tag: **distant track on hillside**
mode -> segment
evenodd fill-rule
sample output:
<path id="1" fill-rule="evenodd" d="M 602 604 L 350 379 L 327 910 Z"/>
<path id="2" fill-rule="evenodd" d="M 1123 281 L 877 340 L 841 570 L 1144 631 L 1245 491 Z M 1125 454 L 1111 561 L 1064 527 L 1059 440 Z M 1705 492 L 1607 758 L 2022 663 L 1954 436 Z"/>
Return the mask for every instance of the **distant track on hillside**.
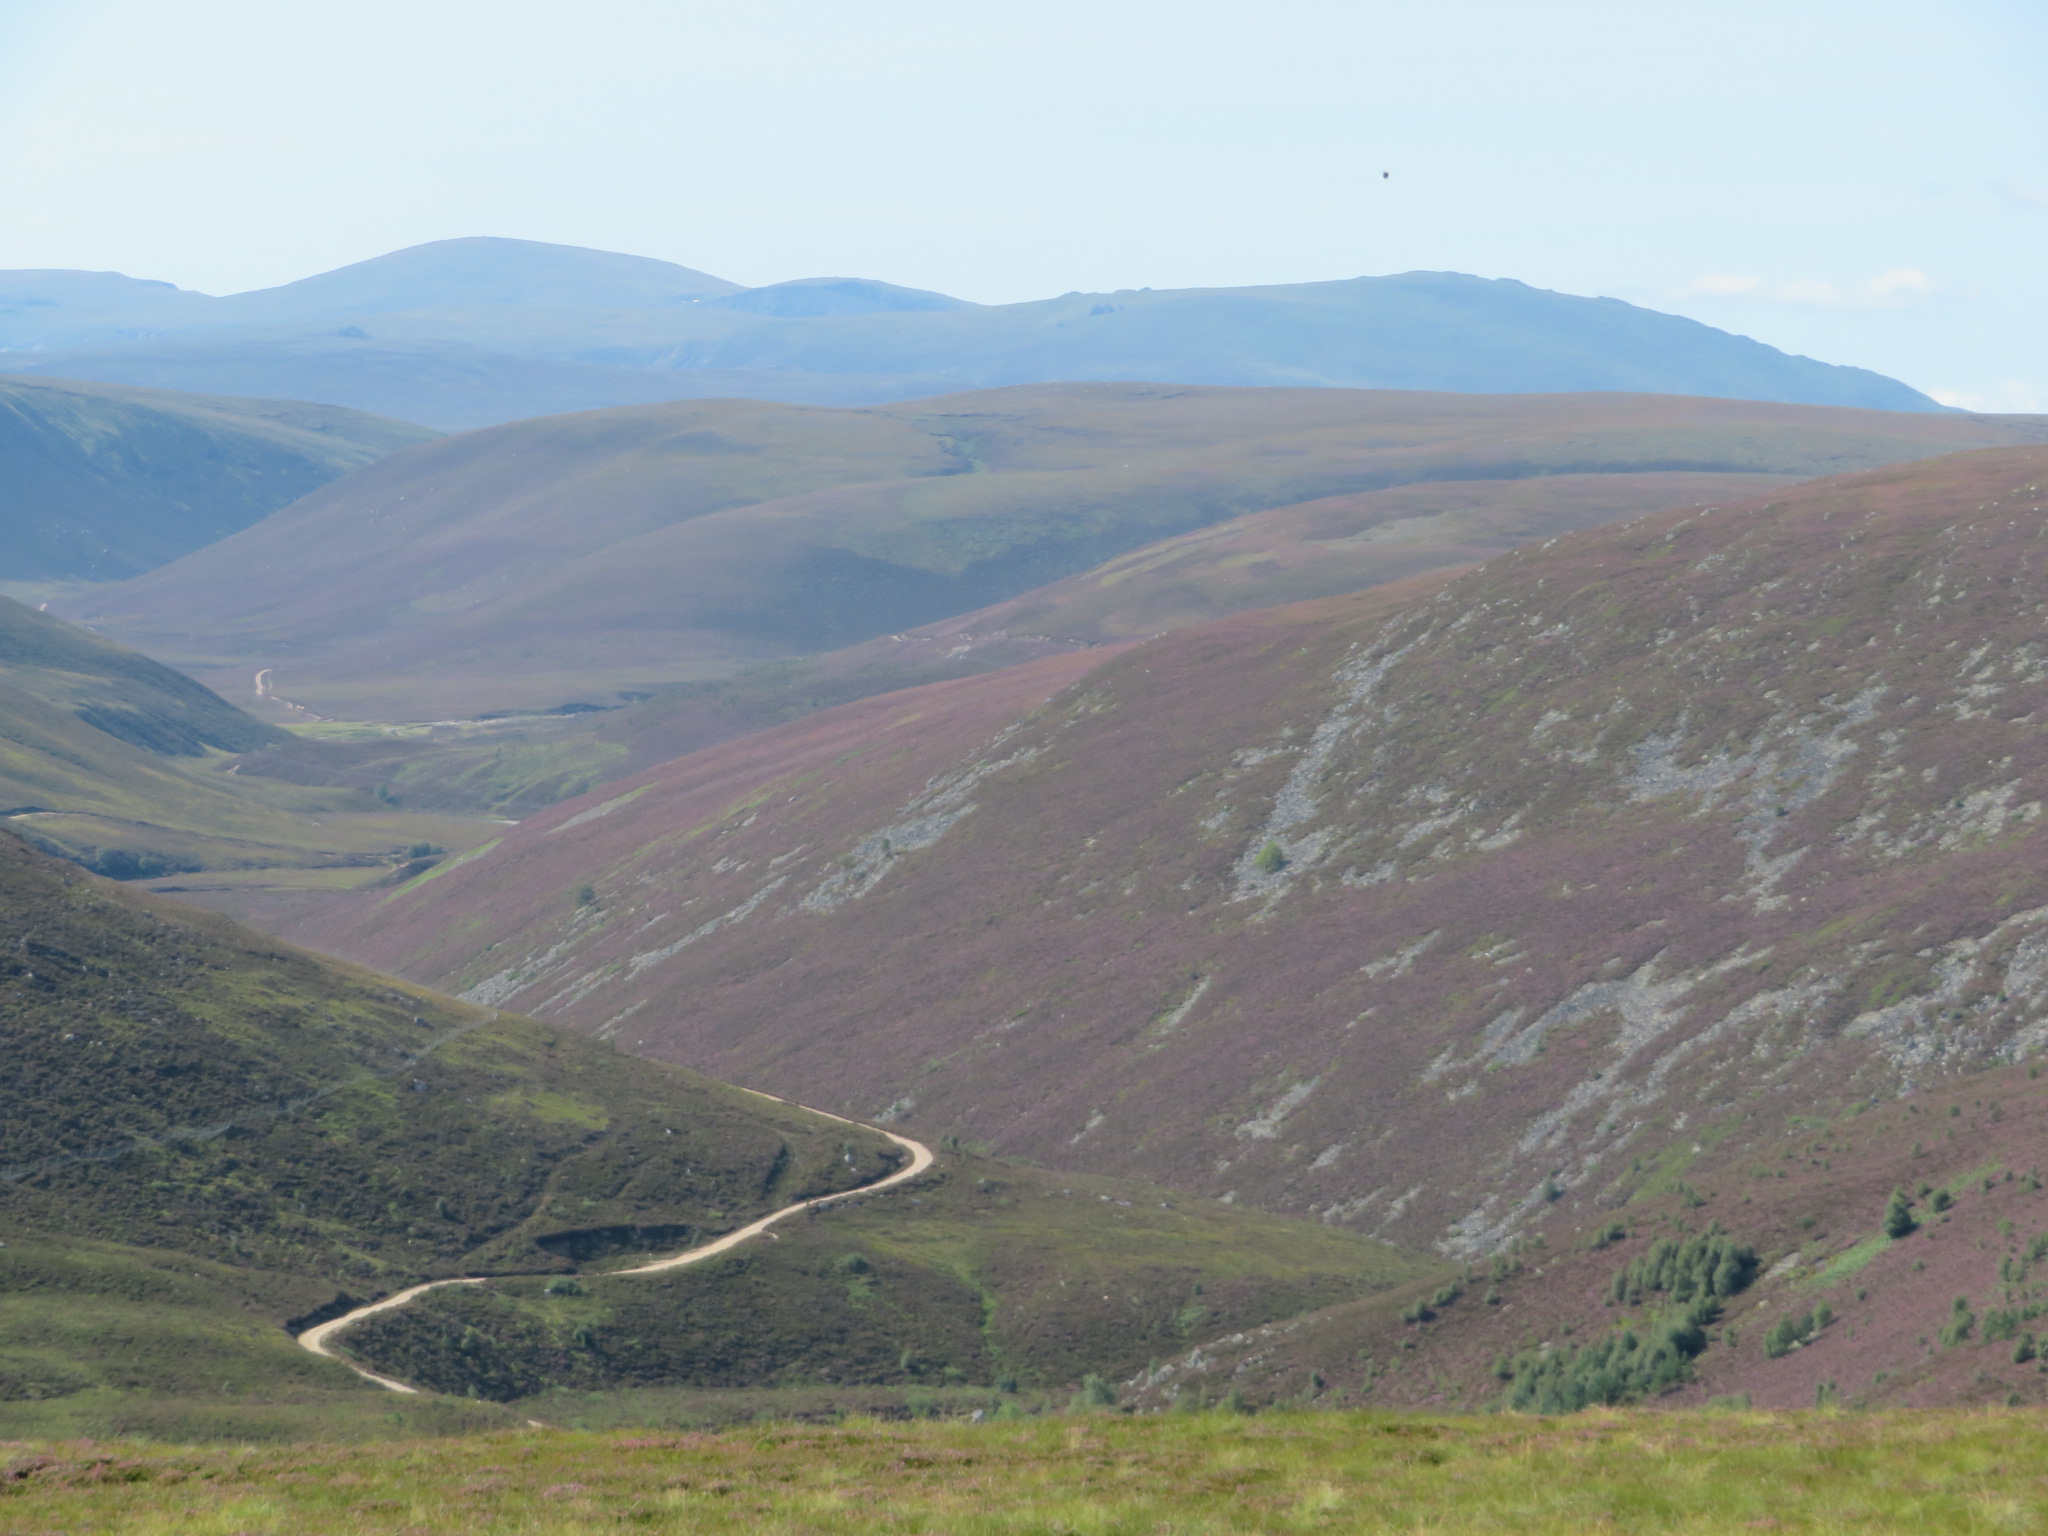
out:
<path id="1" fill-rule="evenodd" d="M 655 1273 L 695 1264 L 727 1252 L 785 1219 L 802 1211 L 861 1196 L 876 1194 L 914 1178 L 932 1166 L 936 1158 L 928 1147 L 912 1138 L 751 1089 L 741 1091 L 838 1122 L 873 1131 L 908 1151 L 912 1158 L 906 1166 L 866 1185 L 796 1202 L 703 1245 L 663 1259 L 627 1269 L 605 1272 L 592 1278 Z M 368 1316 L 400 1307 L 429 1291 L 450 1286 L 484 1284 L 500 1276 L 482 1275 L 432 1281 L 409 1287 L 305 1330 L 297 1336 L 297 1343 L 314 1354 L 338 1361 L 366 1380 L 394 1392 L 418 1396 L 418 1388 L 370 1370 L 335 1351 L 329 1344 L 337 1335 Z"/>

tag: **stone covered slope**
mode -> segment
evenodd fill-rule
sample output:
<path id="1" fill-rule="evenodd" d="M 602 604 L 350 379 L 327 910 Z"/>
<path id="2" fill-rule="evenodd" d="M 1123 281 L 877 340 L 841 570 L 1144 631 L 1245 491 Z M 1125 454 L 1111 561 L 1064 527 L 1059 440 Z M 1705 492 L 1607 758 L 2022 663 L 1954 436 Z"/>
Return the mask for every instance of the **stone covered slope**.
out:
<path id="1" fill-rule="evenodd" d="M 608 1033 L 649 1054 L 1068 1166 L 1127 1172 L 1469 1255 L 1491 1250 L 1578 1201 L 1625 1199 L 1653 1160 L 1727 1156 L 1820 1099 L 1891 1096 L 1964 1069 L 2028 1055 L 2048 1030 L 2048 884 L 2039 854 L 2048 653 L 2041 650 L 2044 452 L 2001 449 L 1809 485 L 1774 498 L 1571 535 L 1421 592 L 1389 588 L 1184 630 L 1114 659 L 1035 712 L 872 729 L 843 709 L 788 730 L 848 732 L 804 777 L 782 766 L 778 732 L 693 757 L 527 822 L 490 854 L 329 931 L 326 941 L 416 976 Z"/>
<path id="2" fill-rule="evenodd" d="M 1597 1350 L 1624 1330 L 1655 1340 L 1694 1299 L 1640 1280 L 1676 1247 L 1724 1239 L 1754 1256 L 1729 1270 L 1687 1367 L 1662 1387 L 1624 1373 L 1575 1373 L 1592 1398 L 1692 1406 L 1743 1396 L 1759 1408 L 1988 1406 L 2048 1401 L 2048 1364 L 2040 1356 L 2048 1309 L 2048 1084 L 2037 1067 L 2010 1065 L 1961 1075 L 1927 1092 L 1878 1103 L 1843 1095 L 1812 1102 L 1780 1132 L 1696 1155 L 1677 1147 L 1627 1201 L 1566 1199 L 1546 1238 L 1470 1266 L 1448 1286 L 1439 1277 L 1213 1341 L 1158 1362 L 1135 1383 L 1141 1403 L 1214 1402 L 1234 1388 L 1253 1401 L 1481 1409 L 1515 1400 L 1515 1374 L 1527 1379 L 1533 1350 L 1558 1359 Z M 1886 1223 L 1896 1195 L 1905 1196 L 1907 1223 Z"/>

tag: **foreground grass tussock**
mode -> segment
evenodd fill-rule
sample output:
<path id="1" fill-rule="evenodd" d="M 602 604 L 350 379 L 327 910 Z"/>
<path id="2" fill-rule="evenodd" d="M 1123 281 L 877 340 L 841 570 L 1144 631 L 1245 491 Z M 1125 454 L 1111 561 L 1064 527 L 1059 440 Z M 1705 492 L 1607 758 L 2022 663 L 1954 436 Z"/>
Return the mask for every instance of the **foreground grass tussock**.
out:
<path id="1" fill-rule="evenodd" d="M 0 1526 L 10 1531 L 121 1532 L 126 1536 L 285 1531 L 304 1533 L 575 1533 L 629 1529 L 773 1532 L 1209 1532 L 1312 1529 L 1436 1532 L 2004 1531 L 2036 1528 L 2048 1426 L 2033 1414 L 1952 1412 L 1905 1415 L 1586 1415 L 1567 1420 L 1461 1419 L 1358 1413 L 1065 1418 L 1024 1424 L 874 1423 L 654 1437 L 539 1432 L 381 1446 L 211 1449 L 81 1443 L 0 1446 Z"/>

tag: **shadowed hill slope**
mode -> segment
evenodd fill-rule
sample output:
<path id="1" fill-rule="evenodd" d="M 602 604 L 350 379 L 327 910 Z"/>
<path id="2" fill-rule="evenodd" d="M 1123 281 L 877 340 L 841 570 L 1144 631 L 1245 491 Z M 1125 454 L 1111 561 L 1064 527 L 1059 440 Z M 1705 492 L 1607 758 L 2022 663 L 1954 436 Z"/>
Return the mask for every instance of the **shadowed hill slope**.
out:
<path id="1" fill-rule="evenodd" d="M 878 700 L 683 759 L 532 819 L 485 857 L 325 931 L 322 941 L 421 978 L 599 1030 L 661 1056 L 1065 1165 L 1117 1170 L 1476 1255 L 1731 1135 L 1754 1139 L 1826 1095 L 1884 1096 L 2038 1049 L 2048 897 L 2036 844 L 2047 764 L 2034 723 L 2048 679 L 2037 652 L 2048 450 L 1996 450 L 1798 487 L 1775 498 L 1568 535 L 1459 576 L 1244 616 L 1171 634 L 1109 661 L 1041 709 L 964 743 L 956 729 L 858 739 Z M 838 727 L 851 734 L 806 777 L 787 766 Z M 561 892 L 590 881 L 601 920 L 575 920 Z"/>
<path id="2" fill-rule="evenodd" d="M 1535 480 L 1558 475 L 1804 477 L 2041 436 L 2042 421 L 1887 413 L 1635 395 L 1494 397 L 1315 390 L 1213 390 L 1082 384 L 1024 388 L 856 412 L 738 402 L 647 407 L 522 423 L 447 440 L 396 456 L 182 562 L 71 605 L 100 628 L 235 691 L 260 667 L 275 667 L 277 692 L 329 717 L 424 718 L 602 702 L 658 684 L 720 677 L 762 660 L 831 650 L 978 609 L 1142 547 L 1274 507 L 1419 483 Z M 1672 487 L 1664 478 L 1628 491 L 1470 498 L 1456 544 L 1406 566 L 1470 558 L 1472 548 L 1535 522 L 1552 528 L 1646 509 Z M 1391 566 L 1368 551 L 1347 557 L 1363 580 L 1382 579 Z"/>
<path id="3" fill-rule="evenodd" d="M 244 713 L 184 675 L 77 626 L 0 597 L 0 817 L 37 845 L 120 879 L 206 868 L 361 866 L 382 864 L 407 845 L 436 840 L 460 847 L 480 841 L 485 828 L 463 818 L 401 815 L 364 793 L 269 784 L 222 771 L 226 754 L 291 745 L 285 733 Z"/>
<path id="4" fill-rule="evenodd" d="M 7 551 L 0 578 L 14 583 L 120 579 L 154 567 L 240 530 L 351 470 L 436 434 L 406 422 L 292 400 L 231 398 L 62 380 L 0 377 L 0 541 Z"/>
<path id="5" fill-rule="evenodd" d="M 239 710 L 184 675 L 87 630 L 0 597 L 0 681 L 51 706 L 70 710 L 86 725 L 141 748 L 169 755 L 198 756 L 210 749 L 240 753 L 284 740 L 284 732 Z"/>

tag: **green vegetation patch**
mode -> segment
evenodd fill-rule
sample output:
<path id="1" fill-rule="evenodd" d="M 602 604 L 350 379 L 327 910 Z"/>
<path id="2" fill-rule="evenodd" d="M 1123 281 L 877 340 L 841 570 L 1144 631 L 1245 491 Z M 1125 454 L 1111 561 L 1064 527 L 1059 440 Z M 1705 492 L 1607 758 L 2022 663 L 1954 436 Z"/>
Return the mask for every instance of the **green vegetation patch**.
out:
<path id="1" fill-rule="evenodd" d="M 528 1280 L 448 1289 L 348 1330 L 344 1345 L 372 1368 L 451 1393 L 506 1400 L 543 1393 L 603 1390 L 892 1387 L 934 1390 L 1007 1385 L 1013 1390 L 1069 1391 L 1091 1374 L 1120 1379 L 1193 1343 L 1439 1273 L 1439 1266 L 1337 1228 L 1250 1212 L 1125 1181 L 1061 1175 L 968 1155 L 952 1155 L 914 1188 L 819 1211 L 707 1264 L 646 1276 L 585 1275 L 573 1297 Z"/>
<path id="2" fill-rule="evenodd" d="M 0 1520 L 8 1529 L 130 1536 L 210 1536 L 238 1530 L 290 1530 L 308 1536 L 353 1536 L 369 1528 L 441 1536 L 508 1530 L 570 1536 L 637 1528 L 778 1535 L 940 1530 L 959 1536 L 1175 1531 L 1205 1536 L 1256 1529 L 1563 1535 L 1606 1529 L 1690 1536 L 1741 1530 L 1969 1533 L 2030 1528 L 2048 1430 L 2036 1413 L 1611 1413 L 1565 1421 L 1350 1413 L 1184 1414 L 1131 1418 L 1101 1412 L 1026 1421 L 753 1425 L 718 1434 L 521 1431 L 465 1439 L 291 1447 L 31 1443 L 8 1448 Z"/>

